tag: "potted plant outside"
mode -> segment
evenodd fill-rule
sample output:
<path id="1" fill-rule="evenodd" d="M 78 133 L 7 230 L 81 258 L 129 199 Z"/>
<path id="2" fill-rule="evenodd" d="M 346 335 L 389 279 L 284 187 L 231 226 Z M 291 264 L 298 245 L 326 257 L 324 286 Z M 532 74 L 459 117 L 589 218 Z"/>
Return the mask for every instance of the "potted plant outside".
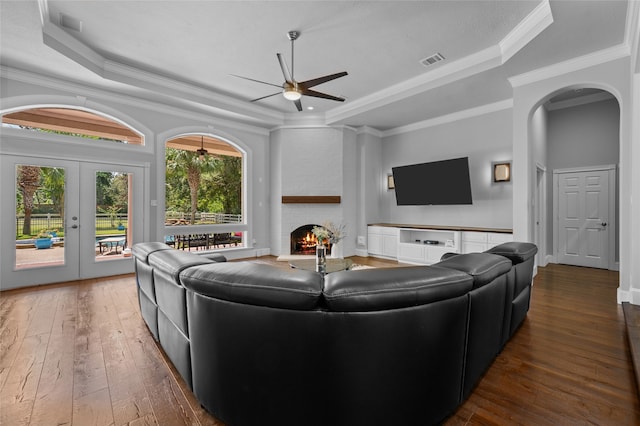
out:
<path id="1" fill-rule="evenodd" d="M 52 246 L 52 237 L 49 231 L 43 230 L 39 232 L 39 233 L 34 241 L 34 242 L 36 249 L 44 249 L 51 248 Z"/>

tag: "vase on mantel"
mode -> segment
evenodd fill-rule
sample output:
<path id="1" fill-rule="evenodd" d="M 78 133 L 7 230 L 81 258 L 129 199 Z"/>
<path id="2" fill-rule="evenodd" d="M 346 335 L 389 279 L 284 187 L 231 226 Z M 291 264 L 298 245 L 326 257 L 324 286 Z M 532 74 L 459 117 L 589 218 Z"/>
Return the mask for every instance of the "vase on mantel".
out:
<path id="1" fill-rule="evenodd" d="M 326 272 L 326 247 L 322 244 L 317 244 L 316 247 L 316 272 L 318 272 L 324 275 Z"/>
<path id="2" fill-rule="evenodd" d="M 342 242 L 337 242 L 332 244 L 331 249 L 331 258 L 342 259 L 343 259 L 343 247 Z"/>

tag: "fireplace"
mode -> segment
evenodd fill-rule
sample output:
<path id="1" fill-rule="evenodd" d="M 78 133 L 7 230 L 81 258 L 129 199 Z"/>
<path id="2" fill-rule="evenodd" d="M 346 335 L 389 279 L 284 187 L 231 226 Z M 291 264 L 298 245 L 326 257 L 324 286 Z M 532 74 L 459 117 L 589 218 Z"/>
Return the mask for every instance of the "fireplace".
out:
<path id="1" fill-rule="evenodd" d="M 315 255 L 317 240 L 312 231 L 314 227 L 320 225 L 308 224 L 296 228 L 290 235 L 290 253 L 293 255 Z M 327 248 L 327 254 L 330 254 L 332 245 L 326 242 Z"/>

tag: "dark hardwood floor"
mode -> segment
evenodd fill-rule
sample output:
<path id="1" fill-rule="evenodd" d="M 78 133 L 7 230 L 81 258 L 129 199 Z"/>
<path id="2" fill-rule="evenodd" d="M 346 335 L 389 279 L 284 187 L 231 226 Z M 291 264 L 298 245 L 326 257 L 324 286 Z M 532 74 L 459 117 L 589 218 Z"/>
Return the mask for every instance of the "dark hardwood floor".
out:
<path id="1" fill-rule="evenodd" d="M 222 425 L 204 411 L 164 357 L 140 318 L 133 274 L 0 292 L 0 425 Z M 640 409 L 621 306 L 616 304 L 617 273 L 585 268 L 550 265 L 541 269 L 535 280 L 531 309 L 523 325 L 492 365 L 468 400 L 445 423 L 449 425 L 544 425 L 559 424 L 640 425 Z M 366 258 L 354 258 L 354 262 L 379 267 L 396 266 L 395 262 Z M 273 256 L 251 260 L 287 268 L 286 262 L 276 262 Z"/>

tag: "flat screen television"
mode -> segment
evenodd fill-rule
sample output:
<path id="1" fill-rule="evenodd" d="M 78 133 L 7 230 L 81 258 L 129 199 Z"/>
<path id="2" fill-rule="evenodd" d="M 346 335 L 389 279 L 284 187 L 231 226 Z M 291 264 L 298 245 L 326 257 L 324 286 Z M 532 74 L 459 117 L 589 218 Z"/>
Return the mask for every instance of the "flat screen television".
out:
<path id="1" fill-rule="evenodd" d="M 397 205 L 453 205 L 472 204 L 472 197 L 469 172 L 468 157 L 396 167 L 392 168 Z"/>

